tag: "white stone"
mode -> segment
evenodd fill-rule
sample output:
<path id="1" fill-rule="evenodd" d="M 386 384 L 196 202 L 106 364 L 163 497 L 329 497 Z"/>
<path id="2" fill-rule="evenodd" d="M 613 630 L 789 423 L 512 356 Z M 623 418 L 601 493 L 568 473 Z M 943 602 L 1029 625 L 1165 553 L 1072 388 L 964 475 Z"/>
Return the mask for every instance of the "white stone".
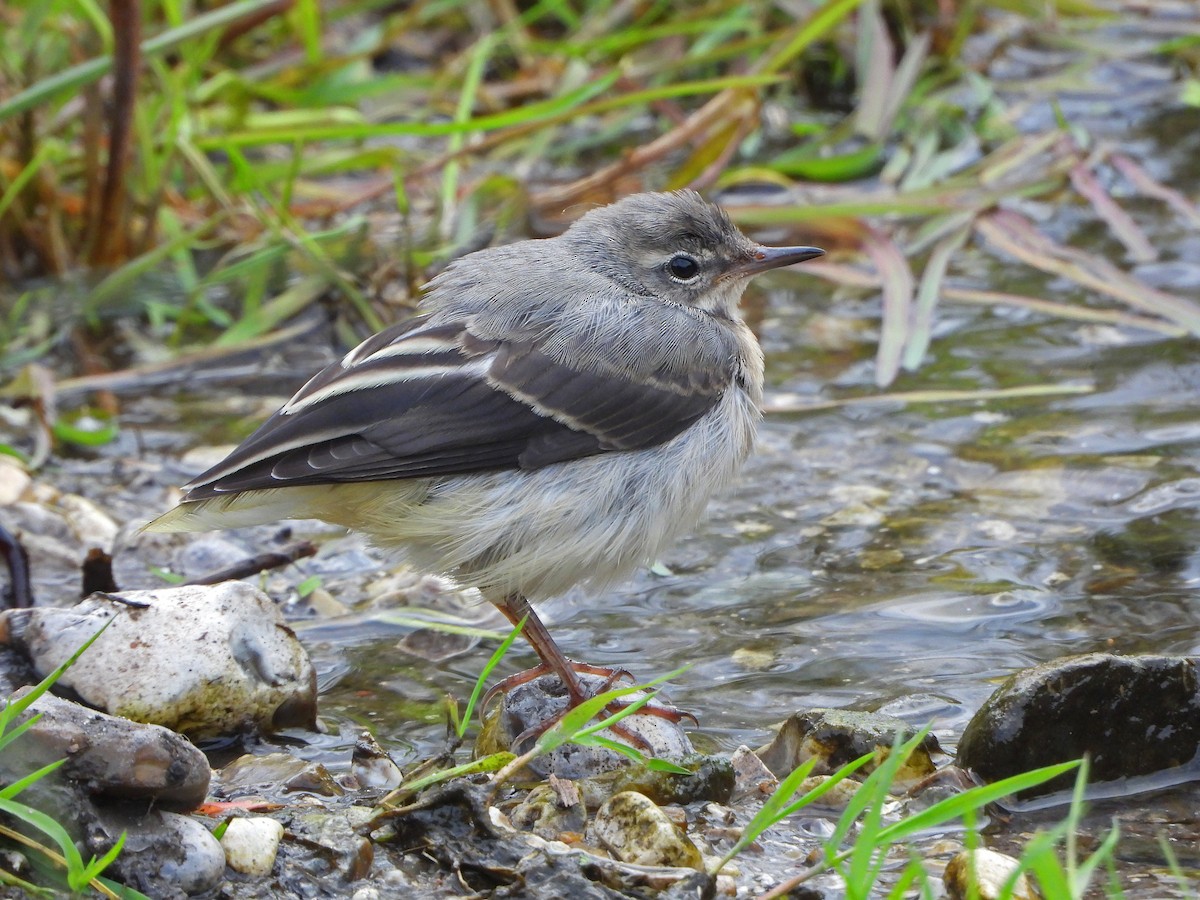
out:
<path id="1" fill-rule="evenodd" d="M 39 674 L 44 676 L 66 660 L 107 622 L 109 626 L 58 683 L 77 692 L 85 703 L 114 715 L 163 726 L 194 737 L 228 733 L 255 726 L 266 729 L 311 724 L 315 717 L 316 677 L 307 654 L 269 597 L 248 583 L 228 582 L 212 586 L 192 586 L 91 596 L 70 609 L 40 608 L 0 612 L 0 627 L 7 626 L 13 642 L 25 649 Z"/>
<path id="2" fill-rule="evenodd" d="M 63 514 L 72 533 L 84 547 L 98 547 L 107 552 L 111 552 L 118 529 L 116 522 L 93 501 L 75 494 L 61 494 L 57 501 L 57 506 Z"/>
<path id="3" fill-rule="evenodd" d="M 233 870 L 250 876 L 265 877 L 271 873 L 284 832 L 283 825 L 273 819 L 262 817 L 239 817 L 231 819 L 220 841 L 225 851 L 227 865 Z"/>

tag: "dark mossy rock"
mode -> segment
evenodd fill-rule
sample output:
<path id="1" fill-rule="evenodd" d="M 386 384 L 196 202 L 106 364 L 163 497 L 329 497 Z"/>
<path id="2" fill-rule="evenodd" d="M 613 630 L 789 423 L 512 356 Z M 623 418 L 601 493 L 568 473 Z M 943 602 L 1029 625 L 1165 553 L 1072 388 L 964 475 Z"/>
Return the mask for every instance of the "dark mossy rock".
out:
<path id="1" fill-rule="evenodd" d="M 514 827 L 536 834 L 548 840 L 559 840 L 564 833 L 582 833 L 587 826 L 587 809 L 572 782 L 561 780 L 556 783 L 539 785 L 532 789 L 510 813 L 510 819 Z"/>
<path id="2" fill-rule="evenodd" d="M 211 774 L 207 758 L 189 740 L 161 726 L 144 724 L 109 715 L 49 694 L 43 694 L 21 715 L 22 722 L 36 718 L 27 733 L 0 756 L 0 783 L 9 784 L 50 763 L 65 760 L 55 779 L 43 782 L 39 786 L 63 780 L 88 798 L 104 803 L 128 801 L 147 807 L 184 812 L 192 810 L 206 798 Z M 14 696 L 23 698 L 32 688 L 23 688 Z"/>
<path id="3" fill-rule="evenodd" d="M 1189 763 L 1200 748 L 1200 690 L 1195 659 L 1184 657 L 1090 654 L 1054 661 L 1019 672 L 996 691 L 970 721 L 959 744 L 957 763 L 990 782 L 1040 767 L 1089 756 L 1091 781 L 1107 781 L 1152 773 Z M 1073 773 L 1029 791 L 1028 796 L 1066 788 L 1073 782 Z"/>
<path id="4" fill-rule="evenodd" d="M 16 720 L 28 729 L 0 755 L 0 784 L 11 784 L 58 760 L 62 766 L 25 786 L 19 800 L 56 820 L 88 856 L 105 854 L 124 835 L 123 851 L 107 874 L 151 896 L 168 900 L 213 890 L 225 873 L 225 855 L 204 824 L 170 810 L 189 811 L 204 800 L 211 780 L 207 757 L 185 738 L 165 728 L 112 716 L 45 693 L 36 699 Z M 22 698 L 32 689 L 23 687 L 14 697 Z"/>

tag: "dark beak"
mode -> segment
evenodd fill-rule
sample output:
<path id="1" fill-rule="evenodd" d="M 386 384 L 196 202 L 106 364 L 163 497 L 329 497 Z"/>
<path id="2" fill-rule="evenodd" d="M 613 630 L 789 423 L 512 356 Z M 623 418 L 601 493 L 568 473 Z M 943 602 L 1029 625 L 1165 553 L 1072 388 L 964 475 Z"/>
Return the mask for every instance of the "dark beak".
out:
<path id="1" fill-rule="evenodd" d="M 773 269 L 797 264 L 824 255 L 824 251 L 818 248 L 805 246 L 791 247 L 770 247 L 758 246 L 749 260 L 733 267 L 728 274 L 736 276 L 752 276 Z"/>

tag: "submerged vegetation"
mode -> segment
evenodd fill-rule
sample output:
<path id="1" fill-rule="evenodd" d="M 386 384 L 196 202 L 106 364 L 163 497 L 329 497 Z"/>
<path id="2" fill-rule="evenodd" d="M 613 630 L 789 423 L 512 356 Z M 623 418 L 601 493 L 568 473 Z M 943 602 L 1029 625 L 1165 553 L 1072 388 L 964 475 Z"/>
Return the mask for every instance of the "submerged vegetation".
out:
<path id="1" fill-rule="evenodd" d="M 1165 205 L 1194 227 L 1200 211 L 1120 148 L 1080 131 L 1058 100 L 1080 90 L 1090 65 L 1138 58 L 1164 61 L 1179 77 L 1153 86 L 1161 102 L 1196 102 L 1197 36 L 1185 4 L 920 0 L 668 4 L 415 2 L 400 8 L 381 3 L 247 0 L 201 11 L 176 0 L 52 3 L 20 0 L 6 6 L 0 45 L 0 265 L 10 286 L 3 309 L 4 369 L 35 359 L 82 321 L 91 329 L 113 314 L 141 314 L 172 347 L 201 342 L 229 348 L 270 333 L 315 301 L 334 297 L 345 340 L 399 316 L 432 266 L 484 243 L 555 230 L 580 207 L 641 189 L 694 187 L 718 194 L 743 226 L 781 228 L 840 252 L 808 270 L 851 291 L 882 291 L 884 327 L 876 361 L 880 387 L 921 364 L 941 302 L 1008 305 L 1089 321 L 1125 323 L 1166 335 L 1200 334 L 1200 305 L 1141 282 L 1126 266 L 1157 256 L 1128 207 L 1132 195 Z M 1070 302 L 955 285 L 956 253 L 969 242 L 1067 285 Z M 1115 250 L 1103 255 L 1073 247 L 1011 201 L 1085 206 Z M 997 65 L 1009 48 L 1072 49 L 1071 64 Z M 53 288 L 55 313 L 46 317 L 36 278 L 71 279 Z"/>

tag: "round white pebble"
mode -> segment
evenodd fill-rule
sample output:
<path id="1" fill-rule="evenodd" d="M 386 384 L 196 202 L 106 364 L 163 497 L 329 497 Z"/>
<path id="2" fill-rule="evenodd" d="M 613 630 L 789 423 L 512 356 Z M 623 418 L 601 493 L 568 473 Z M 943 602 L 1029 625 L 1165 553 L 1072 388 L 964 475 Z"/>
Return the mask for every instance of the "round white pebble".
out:
<path id="1" fill-rule="evenodd" d="M 221 840 L 228 866 L 239 873 L 254 876 L 265 876 L 271 873 L 284 831 L 283 825 L 272 819 L 264 817 L 238 817 L 231 820 Z"/>

